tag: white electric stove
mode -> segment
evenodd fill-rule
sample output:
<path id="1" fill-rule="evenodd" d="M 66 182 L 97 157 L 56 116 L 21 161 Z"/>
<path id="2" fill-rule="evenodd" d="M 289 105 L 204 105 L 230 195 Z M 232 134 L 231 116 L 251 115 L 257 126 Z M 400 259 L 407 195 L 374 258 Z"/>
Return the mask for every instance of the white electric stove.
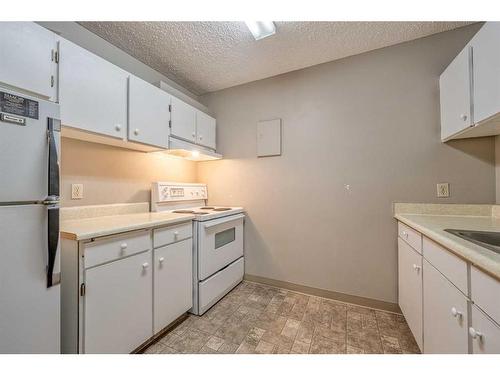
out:
<path id="1" fill-rule="evenodd" d="M 201 315 L 205 312 L 233 288 L 242 281 L 244 272 L 244 254 L 243 229 L 245 216 L 242 207 L 225 207 L 206 204 L 208 199 L 208 190 L 205 184 L 162 182 L 155 182 L 152 186 L 151 197 L 152 211 L 157 211 L 179 213 L 191 213 L 195 215 L 193 222 L 193 306 L 190 312 L 197 315 Z"/>

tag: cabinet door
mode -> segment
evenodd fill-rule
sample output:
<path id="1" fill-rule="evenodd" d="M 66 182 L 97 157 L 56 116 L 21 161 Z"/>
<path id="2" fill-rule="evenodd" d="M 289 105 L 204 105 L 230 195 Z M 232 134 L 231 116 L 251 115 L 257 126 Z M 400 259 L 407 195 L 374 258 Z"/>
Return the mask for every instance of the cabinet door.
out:
<path id="1" fill-rule="evenodd" d="M 61 120 L 64 125 L 94 133 L 124 139 L 126 135 L 127 115 L 127 89 L 128 73 L 103 59 L 76 45 L 61 38 L 60 42 L 59 83 L 59 96 L 61 107 Z"/>
<path id="2" fill-rule="evenodd" d="M 175 97 L 171 97 L 171 135 L 175 136 L 193 143 L 196 142 L 196 110 L 195 108 L 180 100 Z"/>
<path id="3" fill-rule="evenodd" d="M 400 238 L 398 238 L 398 275 L 399 297 L 399 305 L 420 349 L 422 350 L 422 320 L 423 316 L 422 305 L 422 256 L 415 251 L 405 242 Z"/>
<path id="4" fill-rule="evenodd" d="M 446 140 L 461 131 L 473 125 L 471 114 L 471 71 L 470 69 L 471 51 L 470 47 L 466 47 L 462 51 L 445 70 L 440 77 L 440 98 L 441 120 L 441 139 Z"/>
<path id="5" fill-rule="evenodd" d="M 473 49 L 474 103 L 474 120 L 476 123 L 488 118 L 500 112 L 500 22 L 487 22 L 480 30 L 472 40 L 471 43 Z"/>
<path id="6" fill-rule="evenodd" d="M 473 304 L 472 311 L 472 318 L 471 327 L 469 330 L 469 334 L 472 339 L 472 352 L 475 354 L 500 354 L 500 327 L 497 325 Z"/>
<path id="7" fill-rule="evenodd" d="M 197 143 L 215 150 L 216 148 L 216 119 L 200 111 L 197 111 L 196 123 L 197 127 Z"/>
<path id="8" fill-rule="evenodd" d="M 54 101 L 57 101 L 56 92 L 56 79 L 57 65 L 54 60 L 53 57 L 57 49 L 56 37 L 54 33 L 32 22 L 0 22 L 0 82 L 13 87 L 29 91 Z"/>
<path id="9" fill-rule="evenodd" d="M 129 353 L 152 336 L 152 284 L 151 249 L 149 251 L 86 270 L 84 274 L 86 289 L 84 304 L 84 336 L 83 340 L 84 353 Z"/>
<path id="10" fill-rule="evenodd" d="M 175 320 L 192 307 L 192 295 L 193 291 L 192 284 L 192 239 L 187 239 L 182 241 L 156 249 L 154 251 L 154 333 L 156 334 Z"/>
<path id="11" fill-rule="evenodd" d="M 429 354 L 464 354 L 468 353 L 468 339 L 467 314 L 468 302 L 465 296 L 438 271 L 429 263 L 424 258 L 423 265 L 423 307 L 424 335 L 423 339 L 424 345 L 424 353 Z"/>
<path id="12" fill-rule="evenodd" d="M 129 81 L 129 119 L 128 140 L 163 148 L 168 148 L 169 125 L 170 115 L 169 109 L 170 99 L 170 95 L 166 92 L 134 76 L 130 76 Z"/>

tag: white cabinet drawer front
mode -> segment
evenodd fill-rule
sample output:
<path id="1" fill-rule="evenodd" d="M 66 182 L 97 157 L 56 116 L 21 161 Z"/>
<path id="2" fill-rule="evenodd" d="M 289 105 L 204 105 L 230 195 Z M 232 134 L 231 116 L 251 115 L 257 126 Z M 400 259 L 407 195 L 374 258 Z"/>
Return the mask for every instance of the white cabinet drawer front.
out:
<path id="1" fill-rule="evenodd" d="M 471 298 L 475 305 L 476 304 L 500 325 L 500 281 L 493 278 L 473 266 L 471 268 Z"/>
<path id="2" fill-rule="evenodd" d="M 411 330 L 420 349 L 422 350 L 422 285 L 422 256 L 413 249 L 399 237 L 398 242 L 398 275 L 399 297 L 399 305 Z"/>
<path id="3" fill-rule="evenodd" d="M 193 281 L 192 276 L 192 239 L 186 239 L 186 240 L 165 246 L 154 250 L 154 334 L 156 334 L 178 318 L 192 307 L 192 285 Z"/>
<path id="4" fill-rule="evenodd" d="M 401 238 L 419 253 L 422 253 L 422 235 L 418 232 L 404 224 L 398 221 L 398 236 Z"/>
<path id="5" fill-rule="evenodd" d="M 423 262 L 423 305 L 424 312 L 423 316 L 424 326 L 424 352 L 427 354 L 449 354 L 453 353 L 460 354 L 464 354 L 468 353 L 468 319 L 467 315 L 468 307 L 468 302 L 465 296 L 453 285 L 437 270 L 424 259 Z"/>
<path id="6" fill-rule="evenodd" d="M 466 262 L 439 245 L 424 236 L 423 241 L 423 257 L 436 268 L 458 288 L 466 295 L 468 295 L 467 278 L 467 266 Z"/>
<path id="7" fill-rule="evenodd" d="M 84 353 L 128 353 L 132 351 L 152 336 L 152 298 L 153 290 L 151 259 L 153 253 L 150 251 L 86 270 L 84 275 L 86 287 L 86 292 L 84 306 L 83 342 L 84 346 Z"/>
<path id="8" fill-rule="evenodd" d="M 151 249 L 151 240 L 150 231 L 142 231 L 124 235 L 123 235 L 100 239 L 84 244 L 84 258 L 85 268 L 87 268 L 131 255 Z"/>
<path id="9" fill-rule="evenodd" d="M 153 244 L 155 248 L 163 246 L 179 241 L 192 237 L 192 226 L 191 222 L 178 225 L 154 229 L 153 234 Z"/>
<path id="10" fill-rule="evenodd" d="M 500 327 L 496 324 L 474 305 L 472 308 L 472 319 L 471 326 L 469 329 L 469 334 L 472 339 L 472 352 L 475 354 L 500 354 Z"/>
<path id="11" fill-rule="evenodd" d="M 242 281 L 244 273 L 244 258 L 240 258 L 225 268 L 213 275 L 205 281 L 199 283 L 199 313 L 202 314 L 212 306 L 229 291 Z"/>

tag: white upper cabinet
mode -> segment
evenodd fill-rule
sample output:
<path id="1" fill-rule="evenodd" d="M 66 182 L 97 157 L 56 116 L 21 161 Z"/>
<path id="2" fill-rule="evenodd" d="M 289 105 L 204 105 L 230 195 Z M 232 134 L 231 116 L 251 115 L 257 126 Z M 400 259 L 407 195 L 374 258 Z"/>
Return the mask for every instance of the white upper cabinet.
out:
<path id="1" fill-rule="evenodd" d="M 128 140 L 162 148 L 168 148 L 169 126 L 170 115 L 169 106 L 171 98 L 168 93 L 134 76 L 130 76 L 129 83 L 129 117 Z"/>
<path id="2" fill-rule="evenodd" d="M 477 123 L 496 115 L 500 110 L 500 22 L 491 22 L 484 25 L 480 32 L 472 39 L 474 75 L 473 73 L 474 91 L 474 121 Z"/>
<path id="3" fill-rule="evenodd" d="M 59 73 L 59 95 L 61 107 L 61 116 L 62 124 L 71 127 L 102 135 L 125 139 L 127 135 L 127 85 L 129 73 L 67 40 L 61 38 L 59 44 L 60 50 Z"/>
<path id="4" fill-rule="evenodd" d="M 32 22 L 0 22 L 0 84 L 6 85 L 16 89 L 21 89 L 53 101 L 57 101 L 57 71 L 56 54 L 57 48 L 56 35 L 50 31 Z"/>
<path id="5" fill-rule="evenodd" d="M 440 89 L 441 121 L 441 139 L 446 140 L 472 125 L 471 112 L 471 47 L 466 47 L 453 61 L 442 74 L 439 81 Z"/>
<path id="6" fill-rule="evenodd" d="M 487 22 L 477 33 L 468 44 L 445 70 L 440 77 L 441 121 L 441 138 L 443 142 L 452 139 L 500 135 L 500 22 Z"/>
<path id="7" fill-rule="evenodd" d="M 171 97 L 171 135 L 185 140 L 196 144 L 196 109 L 188 104 L 180 100 L 175 97 Z"/>
<path id="8" fill-rule="evenodd" d="M 197 143 L 201 145 L 216 150 L 216 119 L 200 111 L 197 111 L 196 116 Z"/>

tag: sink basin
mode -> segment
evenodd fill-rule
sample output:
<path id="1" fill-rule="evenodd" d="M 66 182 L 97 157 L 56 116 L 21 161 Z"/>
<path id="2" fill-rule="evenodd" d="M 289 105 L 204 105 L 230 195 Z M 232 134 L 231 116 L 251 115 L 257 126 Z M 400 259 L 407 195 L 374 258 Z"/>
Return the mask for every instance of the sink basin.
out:
<path id="1" fill-rule="evenodd" d="M 469 230 L 449 229 L 445 229 L 445 231 L 453 234 L 466 240 L 486 248 L 500 255 L 500 232 L 495 232 L 479 231 Z"/>

